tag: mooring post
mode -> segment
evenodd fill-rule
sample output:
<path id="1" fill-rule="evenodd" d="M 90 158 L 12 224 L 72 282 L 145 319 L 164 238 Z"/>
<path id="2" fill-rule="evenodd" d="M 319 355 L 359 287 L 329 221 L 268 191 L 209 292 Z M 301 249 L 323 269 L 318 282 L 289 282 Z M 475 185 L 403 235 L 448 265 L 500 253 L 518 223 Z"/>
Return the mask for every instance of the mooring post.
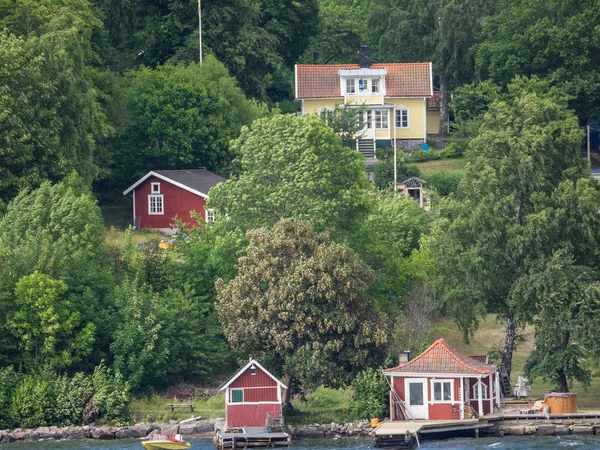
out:
<path id="1" fill-rule="evenodd" d="M 475 438 L 479 438 L 479 428 L 475 428 L 475 430 L 474 428 Z"/>

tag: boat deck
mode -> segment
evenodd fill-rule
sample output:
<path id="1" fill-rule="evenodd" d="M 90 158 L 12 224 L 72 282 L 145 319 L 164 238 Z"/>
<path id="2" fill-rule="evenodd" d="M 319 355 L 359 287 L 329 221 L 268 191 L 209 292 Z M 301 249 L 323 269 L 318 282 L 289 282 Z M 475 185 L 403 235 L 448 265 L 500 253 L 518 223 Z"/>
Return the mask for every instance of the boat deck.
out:
<path id="1" fill-rule="evenodd" d="M 282 432 L 276 432 L 270 431 L 265 427 L 246 427 L 237 432 L 218 432 L 214 439 L 215 445 L 219 450 L 254 447 L 286 447 L 291 445 L 291 437 L 288 433 Z"/>
<path id="2" fill-rule="evenodd" d="M 470 430 L 475 430 L 475 434 L 478 435 L 478 429 L 492 426 L 485 421 L 481 421 L 478 419 L 469 419 L 465 420 L 426 420 L 398 421 L 382 422 L 372 433 L 375 437 L 375 447 L 410 447 L 419 442 L 419 436 L 424 434 L 435 433 L 449 433 L 457 431 Z"/>

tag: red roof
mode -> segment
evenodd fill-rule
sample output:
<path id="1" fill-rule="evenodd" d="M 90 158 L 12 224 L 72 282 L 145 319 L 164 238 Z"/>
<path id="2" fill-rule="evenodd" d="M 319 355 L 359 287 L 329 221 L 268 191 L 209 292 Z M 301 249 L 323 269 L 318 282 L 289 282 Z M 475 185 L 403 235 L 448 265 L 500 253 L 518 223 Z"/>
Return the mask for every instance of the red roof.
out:
<path id="1" fill-rule="evenodd" d="M 431 75 L 431 63 L 384 63 L 371 65 L 371 69 L 386 69 L 386 97 L 428 97 L 432 96 Z M 330 65 L 297 65 L 297 87 L 296 98 L 304 99 L 313 98 L 324 98 L 341 97 L 339 70 L 352 70 L 360 68 L 358 64 L 334 64 Z"/>
<path id="2" fill-rule="evenodd" d="M 427 107 L 430 109 L 439 109 L 441 105 L 441 95 L 440 91 L 434 91 L 432 97 L 427 100 Z"/>
<path id="3" fill-rule="evenodd" d="M 385 373 L 403 373 L 454 374 L 488 374 L 495 371 L 495 366 L 483 363 L 466 355 L 451 345 L 445 339 L 441 338 L 436 341 L 422 353 L 410 361 L 402 364 L 396 367 L 384 370 Z"/>

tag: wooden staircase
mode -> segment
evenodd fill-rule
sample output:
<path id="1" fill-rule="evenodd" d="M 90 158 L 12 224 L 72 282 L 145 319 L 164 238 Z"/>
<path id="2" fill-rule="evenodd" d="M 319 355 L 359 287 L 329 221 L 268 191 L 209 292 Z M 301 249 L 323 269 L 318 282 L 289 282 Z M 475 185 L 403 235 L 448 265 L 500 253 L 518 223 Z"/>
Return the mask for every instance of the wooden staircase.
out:
<path id="1" fill-rule="evenodd" d="M 498 372 L 500 376 L 500 385 L 502 397 L 506 398 L 507 397 L 511 397 L 513 394 L 512 387 L 509 376 L 504 367 L 501 364 L 498 368 Z"/>

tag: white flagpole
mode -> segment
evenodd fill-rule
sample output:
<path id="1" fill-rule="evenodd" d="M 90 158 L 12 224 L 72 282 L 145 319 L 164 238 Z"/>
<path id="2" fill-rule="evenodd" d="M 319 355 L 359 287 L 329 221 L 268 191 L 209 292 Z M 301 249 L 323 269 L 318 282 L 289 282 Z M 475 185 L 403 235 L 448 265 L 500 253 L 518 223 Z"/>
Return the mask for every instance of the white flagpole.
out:
<path id="1" fill-rule="evenodd" d="M 201 65 L 203 61 L 202 44 L 202 31 L 201 10 L 201 0 L 198 0 L 198 8 L 199 28 L 199 59 Z"/>

